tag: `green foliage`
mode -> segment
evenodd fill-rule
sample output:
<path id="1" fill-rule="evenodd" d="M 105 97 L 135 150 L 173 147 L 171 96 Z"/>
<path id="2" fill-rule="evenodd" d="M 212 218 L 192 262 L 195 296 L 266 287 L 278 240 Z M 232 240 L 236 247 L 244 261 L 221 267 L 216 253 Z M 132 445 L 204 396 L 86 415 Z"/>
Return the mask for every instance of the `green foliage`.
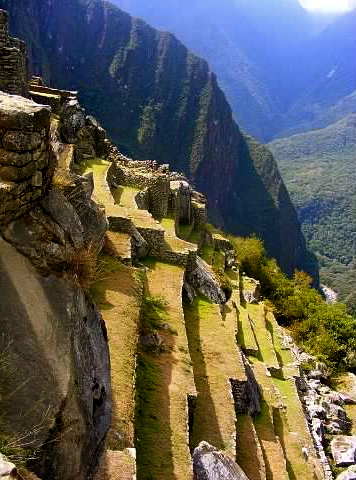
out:
<path id="1" fill-rule="evenodd" d="M 356 369 L 356 361 L 354 353 L 356 349 L 356 318 L 347 313 L 346 306 L 339 303 L 331 305 L 326 303 L 318 292 L 311 287 L 312 279 L 306 273 L 296 271 L 292 279 L 287 278 L 278 266 L 275 260 L 267 258 L 262 242 L 255 238 L 239 238 L 229 237 L 234 246 L 237 257 L 246 273 L 260 281 L 263 295 L 272 303 L 274 311 L 279 321 L 290 326 L 295 339 L 300 346 L 327 364 L 331 370 L 349 368 Z"/>
<path id="2" fill-rule="evenodd" d="M 229 300 L 232 294 L 233 288 L 233 286 L 231 281 L 223 269 L 215 266 L 213 266 L 213 270 L 219 282 L 220 286 L 224 293 L 227 301 Z"/>
<path id="3" fill-rule="evenodd" d="M 356 181 L 355 158 L 355 115 L 349 115 L 326 128 L 277 140 L 269 145 L 275 155 L 293 201 L 297 208 L 303 231 L 309 248 L 316 253 L 321 267 L 321 281 L 339 293 L 339 298 L 344 301 L 351 292 L 350 287 L 354 281 L 353 266 L 356 248 L 356 195 L 354 187 Z"/>
<path id="4" fill-rule="evenodd" d="M 167 323 L 169 319 L 167 312 L 167 306 L 166 302 L 164 298 L 158 297 L 145 296 L 142 301 L 141 311 L 140 330 L 140 335 L 147 335 L 153 333 L 153 332 L 162 328 L 162 324 Z"/>

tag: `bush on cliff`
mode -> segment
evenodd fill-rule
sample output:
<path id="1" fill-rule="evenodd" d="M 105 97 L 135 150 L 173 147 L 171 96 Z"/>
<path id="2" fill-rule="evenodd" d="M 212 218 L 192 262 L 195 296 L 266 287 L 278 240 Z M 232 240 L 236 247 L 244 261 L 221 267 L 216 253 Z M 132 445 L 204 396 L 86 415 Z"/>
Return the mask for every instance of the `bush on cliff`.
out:
<path id="1" fill-rule="evenodd" d="M 339 303 L 331 305 L 326 303 L 320 293 L 311 286 L 312 278 L 303 272 L 295 271 L 293 278 L 289 279 L 280 269 L 276 261 L 267 257 L 262 241 L 255 237 L 245 238 L 228 237 L 233 245 L 242 269 L 250 276 L 260 281 L 262 293 L 269 301 L 279 322 L 290 327 L 296 341 L 300 346 L 326 363 L 331 370 L 346 369 L 356 370 L 356 318 L 347 313 L 346 305 Z"/>

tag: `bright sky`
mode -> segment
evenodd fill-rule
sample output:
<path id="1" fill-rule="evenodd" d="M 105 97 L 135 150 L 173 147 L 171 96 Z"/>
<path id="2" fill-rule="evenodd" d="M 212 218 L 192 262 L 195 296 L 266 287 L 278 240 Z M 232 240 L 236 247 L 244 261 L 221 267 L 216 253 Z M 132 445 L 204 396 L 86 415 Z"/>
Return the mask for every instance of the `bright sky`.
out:
<path id="1" fill-rule="evenodd" d="M 329 13 L 330 12 L 345 12 L 352 9 L 356 7 L 356 0 L 299 0 L 299 2 L 305 9 L 315 11 L 320 11 Z"/>

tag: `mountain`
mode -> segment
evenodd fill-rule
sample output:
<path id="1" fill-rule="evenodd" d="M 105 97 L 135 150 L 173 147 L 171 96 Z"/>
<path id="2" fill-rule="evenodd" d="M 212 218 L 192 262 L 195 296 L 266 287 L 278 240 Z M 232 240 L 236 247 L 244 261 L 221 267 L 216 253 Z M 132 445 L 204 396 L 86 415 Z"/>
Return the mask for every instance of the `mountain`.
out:
<path id="1" fill-rule="evenodd" d="M 303 40 L 310 28 L 307 15 L 296 0 L 285 1 L 271 0 L 267 2 L 254 1 L 254 2 L 227 0 L 220 2 L 213 0 L 193 2 L 183 1 L 164 2 L 160 0 L 149 2 L 142 0 L 114 0 L 117 5 L 153 24 L 156 28 L 170 30 L 191 49 L 198 54 L 208 59 L 213 69 L 218 74 L 219 82 L 233 110 L 235 119 L 242 128 L 261 140 L 271 137 L 271 122 L 281 114 L 280 95 L 283 89 L 283 83 L 278 80 L 281 76 L 278 59 L 287 57 L 298 38 Z M 281 23 L 280 18 L 286 19 Z"/>
<path id="2" fill-rule="evenodd" d="M 43 0 L 27 0 L 19 4 L 1 0 L 0 7 L 9 8 L 13 34 L 24 36 L 29 45 L 30 61 L 34 73 L 41 74 L 55 87 L 77 89 L 82 103 L 89 108 L 105 127 L 113 140 L 126 152 L 136 158 L 155 158 L 161 163 L 170 163 L 173 169 L 184 171 L 207 196 L 211 218 L 215 224 L 237 234 L 247 235 L 253 233 L 264 239 L 269 254 L 276 257 L 285 271 L 291 274 L 295 267 L 306 268 L 307 253 L 295 210 L 283 183 L 272 155 L 265 148 L 246 141 L 232 117 L 231 110 L 207 63 L 189 52 L 172 34 L 156 31 L 141 20 L 135 19 L 106 2 L 83 0 L 55 2 L 49 3 Z"/>
<path id="3" fill-rule="evenodd" d="M 289 134 L 324 127 L 341 119 L 345 115 L 356 111 L 355 95 L 356 85 L 356 65 L 354 60 L 356 53 L 356 9 L 339 17 L 317 36 L 310 39 L 299 47 L 301 53 L 299 53 L 290 59 L 295 69 L 293 73 L 298 80 L 298 84 L 295 97 L 284 119 L 284 129 L 277 136 L 285 136 L 287 127 Z"/>
<path id="4" fill-rule="evenodd" d="M 142 0 L 114 0 L 117 5 L 153 24 L 157 28 L 170 30 L 191 49 L 207 59 L 218 76 L 220 84 L 233 110 L 235 119 L 242 128 L 262 141 L 267 141 L 274 137 L 287 136 L 295 132 L 327 126 L 323 118 L 328 118 L 330 108 L 340 102 L 356 88 L 354 59 L 355 55 L 355 12 L 350 12 L 336 19 L 320 31 L 315 29 L 316 14 L 310 15 L 300 6 L 297 0 L 240 1 L 226 0 L 209 0 L 205 2 L 183 2 L 156 0 L 149 2 Z M 344 114 L 354 111 L 355 105 L 348 103 L 349 109 Z M 324 26 L 327 22 L 322 14 L 319 19 Z M 333 120 L 340 120 L 341 115 Z"/>
<path id="5" fill-rule="evenodd" d="M 340 294 L 340 299 L 345 299 L 354 289 L 353 281 L 356 246 L 356 195 L 355 191 L 356 177 L 355 162 L 356 140 L 356 114 L 349 114 L 341 120 L 325 128 L 276 140 L 268 145 L 278 162 L 294 203 L 297 208 L 303 231 L 306 236 L 309 247 L 318 255 L 321 266 L 321 277 L 323 282 L 332 287 Z"/>

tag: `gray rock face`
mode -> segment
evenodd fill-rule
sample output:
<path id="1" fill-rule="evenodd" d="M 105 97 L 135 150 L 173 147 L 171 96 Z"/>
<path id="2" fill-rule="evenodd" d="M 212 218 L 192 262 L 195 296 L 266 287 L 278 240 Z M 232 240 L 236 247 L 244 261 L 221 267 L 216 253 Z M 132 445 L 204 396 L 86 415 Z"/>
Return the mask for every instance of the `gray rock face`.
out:
<path id="1" fill-rule="evenodd" d="M 0 107 L 1 111 L 0 122 L 0 128 L 8 130 L 25 130 L 29 132 L 37 132 L 49 126 L 49 120 L 50 108 L 42 105 L 39 105 L 32 101 L 19 96 L 8 95 L 1 92 L 0 99 Z"/>
<path id="2" fill-rule="evenodd" d="M 356 480 L 356 465 L 353 465 L 348 468 L 348 469 L 337 476 L 336 480 Z"/>
<path id="3" fill-rule="evenodd" d="M 17 470 L 16 466 L 12 463 L 7 461 L 4 456 L 0 454 L 0 479 L 3 480 L 9 480 L 12 478 L 17 478 Z"/>
<path id="4" fill-rule="evenodd" d="M 86 299 L 82 291 L 74 286 L 70 279 L 50 275 L 44 278 L 29 261 L 0 237 L 0 348 L 7 347 L 10 355 L 9 362 L 13 369 L 6 385 L 6 392 L 16 392 L 6 404 L 6 429 L 17 435 L 33 432 L 31 439 L 33 447 L 42 447 L 35 472 L 39 477 L 54 480 L 86 480 L 90 478 L 102 449 L 110 422 L 110 371 L 109 354 L 98 312 L 93 304 Z"/>
<path id="5" fill-rule="evenodd" d="M 333 458 L 337 467 L 347 466 L 352 465 L 356 463 L 356 436 L 339 435 L 332 439 L 331 444 L 331 450 Z"/>
<path id="6" fill-rule="evenodd" d="M 94 187 L 92 173 L 84 176 L 73 176 L 75 187 L 68 195 L 69 201 L 75 209 L 80 219 L 83 230 L 83 235 L 84 243 L 87 247 L 94 248 L 97 252 L 101 249 L 108 226 L 104 210 L 99 207 L 91 198 L 92 192 Z"/>
<path id="7" fill-rule="evenodd" d="M 77 133 L 85 124 L 85 113 L 83 108 L 79 104 L 78 100 L 75 98 L 73 98 L 64 103 L 61 109 L 60 114 L 60 132 L 62 139 L 64 143 L 73 144 L 77 141 Z"/>
<path id="8" fill-rule="evenodd" d="M 198 447 L 194 450 L 193 457 L 193 467 L 196 480 L 248 480 L 248 478 L 240 467 L 229 457 L 206 442 L 201 442 Z"/>
<path id="9" fill-rule="evenodd" d="M 83 245 L 83 229 L 81 222 L 77 213 L 73 206 L 69 203 L 64 195 L 59 191 L 55 189 L 52 189 L 42 202 L 42 206 L 47 213 L 51 215 L 51 216 L 62 229 L 67 232 L 74 247 L 80 249 Z"/>
<path id="10" fill-rule="evenodd" d="M 197 257 L 196 268 L 188 275 L 187 280 L 189 284 L 211 300 L 212 302 L 221 304 L 226 302 L 226 298 L 224 293 L 220 287 L 218 282 L 208 265 L 199 257 Z"/>

